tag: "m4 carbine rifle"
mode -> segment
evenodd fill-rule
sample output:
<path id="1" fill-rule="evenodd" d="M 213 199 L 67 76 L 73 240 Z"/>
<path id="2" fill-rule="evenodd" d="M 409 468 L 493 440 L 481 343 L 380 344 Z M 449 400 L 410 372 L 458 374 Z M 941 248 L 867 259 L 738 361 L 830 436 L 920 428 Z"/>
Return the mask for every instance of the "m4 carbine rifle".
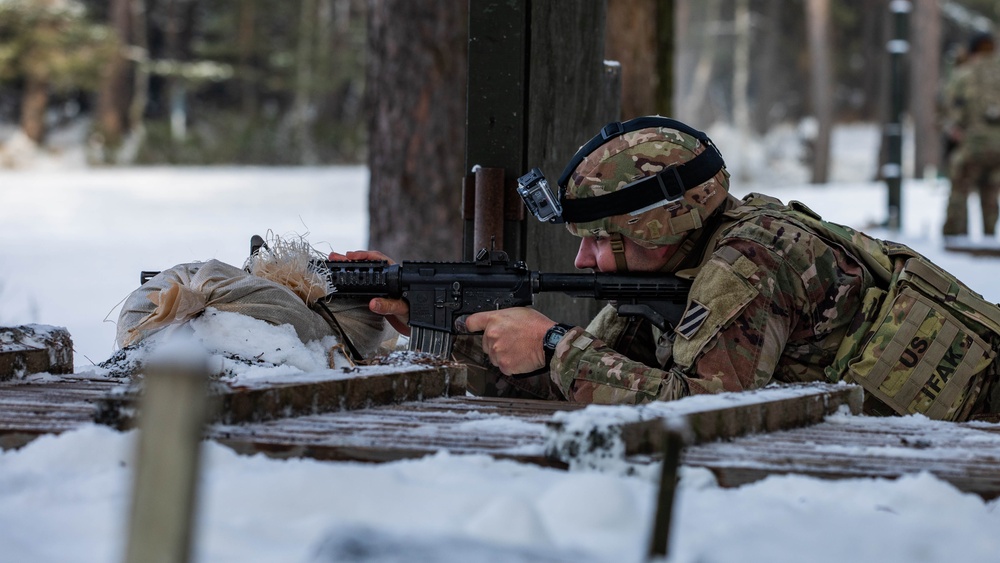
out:
<path id="1" fill-rule="evenodd" d="M 459 334 L 454 322 L 460 317 L 477 312 L 532 305 L 534 293 L 559 292 L 572 296 L 615 301 L 619 316 L 644 317 L 663 331 L 671 330 L 683 315 L 691 282 L 666 273 L 545 273 L 528 270 L 522 261 L 510 262 L 505 252 L 482 249 L 473 262 L 406 262 L 392 264 L 382 261 L 325 261 L 332 291 L 326 298 L 351 297 L 381 297 L 403 299 L 409 304 L 410 350 L 450 357 L 454 335 Z"/>

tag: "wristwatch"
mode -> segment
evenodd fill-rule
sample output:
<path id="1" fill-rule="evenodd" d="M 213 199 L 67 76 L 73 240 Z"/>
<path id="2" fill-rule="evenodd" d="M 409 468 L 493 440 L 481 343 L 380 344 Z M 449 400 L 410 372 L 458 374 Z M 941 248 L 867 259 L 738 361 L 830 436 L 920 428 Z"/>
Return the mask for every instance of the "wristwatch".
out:
<path id="1" fill-rule="evenodd" d="M 545 353 L 545 364 L 546 368 L 550 364 L 555 352 L 556 347 L 568 331 L 574 327 L 572 325 L 557 323 L 550 328 L 545 334 L 543 341 L 543 349 Z"/>

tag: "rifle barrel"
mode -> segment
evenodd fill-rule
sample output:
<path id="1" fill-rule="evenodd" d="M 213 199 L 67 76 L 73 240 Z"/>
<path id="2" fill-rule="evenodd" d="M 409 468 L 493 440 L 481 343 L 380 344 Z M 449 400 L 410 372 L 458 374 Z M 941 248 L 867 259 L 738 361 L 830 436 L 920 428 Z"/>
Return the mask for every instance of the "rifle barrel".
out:
<path id="1" fill-rule="evenodd" d="M 685 301 L 691 284 L 685 280 L 668 275 L 656 273 L 635 273 L 627 274 L 605 273 L 537 273 L 536 292 L 549 292 L 558 291 L 574 297 L 590 297 L 602 300 L 617 299 L 641 299 L 671 301 Z"/>

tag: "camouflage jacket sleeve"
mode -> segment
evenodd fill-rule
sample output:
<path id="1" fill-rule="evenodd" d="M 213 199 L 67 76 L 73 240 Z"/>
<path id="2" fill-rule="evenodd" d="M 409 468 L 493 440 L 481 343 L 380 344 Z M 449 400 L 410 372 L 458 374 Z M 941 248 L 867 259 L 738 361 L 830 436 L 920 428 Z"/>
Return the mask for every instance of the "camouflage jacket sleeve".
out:
<path id="1" fill-rule="evenodd" d="M 651 328 L 648 322 L 638 322 L 617 316 L 616 310 L 609 305 L 585 328 L 575 327 L 566 334 L 557 347 L 550 369 L 551 380 L 563 397 L 572 402 L 611 404 L 639 404 L 660 398 L 675 399 L 687 394 L 683 381 L 672 377 L 669 372 L 654 366 L 662 366 L 669 362 L 669 339 Z M 662 397 L 661 389 L 672 389 Z"/>
<path id="2" fill-rule="evenodd" d="M 957 127 L 964 130 L 969 124 L 966 114 L 967 100 L 968 68 L 957 68 L 947 83 L 944 92 L 944 104 L 943 119 L 945 127 Z"/>
<path id="3" fill-rule="evenodd" d="M 570 401 L 635 404 L 652 400 L 673 400 L 687 395 L 758 388 L 772 381 L 811 381 L 823 379 L 823 368 L 831 363 L 858 306 L 863 276 L 861 268 L 841 250 L 830 246 L 808 231 L 764 216 L 730 230 L 698 273 L 691 290 L 686 313 L 674 333 L 671 358 L 663 358 L 662 350 L 670 339 L 660 338 L 661 362 L 637 362 L 631 353 L 613 350 L 600 335 L 578 328 L 570 331 L 557 348 L 551 374 L 556 385 Z"/>

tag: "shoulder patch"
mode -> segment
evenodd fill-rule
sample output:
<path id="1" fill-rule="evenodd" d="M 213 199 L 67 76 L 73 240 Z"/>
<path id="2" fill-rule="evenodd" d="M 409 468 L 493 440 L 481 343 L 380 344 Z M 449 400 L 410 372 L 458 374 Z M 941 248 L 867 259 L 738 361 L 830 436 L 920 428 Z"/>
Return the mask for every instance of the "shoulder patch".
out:
<path id="1" fill-rule="evenodd" d="M 698 330 L 709 316 L 711 311 L 704 305 L 696 301 L 692 300 L 682 317 L 675 330 L 681 336 L 686 339 L 690 339 Z"/>
<path id="2" fill-rule="evenodd" d="M 690 326 L 685 326 L 685 336 L 674 341 L 673 358 L 677 366 L 687 368 L 693 365 L 699 353 L 723 328 L 743 311 L 758 294 L 758 290 L 745 276 L 719 257 L 713 256 L 703 267 L 694 281 L 689 294 L 689 305 L 677 327 L 686 325 L 691 320 Z M 698 320 L 703 310 L 704 319 Z M 676 328 L 674 333 L 681 334 Z"/>

